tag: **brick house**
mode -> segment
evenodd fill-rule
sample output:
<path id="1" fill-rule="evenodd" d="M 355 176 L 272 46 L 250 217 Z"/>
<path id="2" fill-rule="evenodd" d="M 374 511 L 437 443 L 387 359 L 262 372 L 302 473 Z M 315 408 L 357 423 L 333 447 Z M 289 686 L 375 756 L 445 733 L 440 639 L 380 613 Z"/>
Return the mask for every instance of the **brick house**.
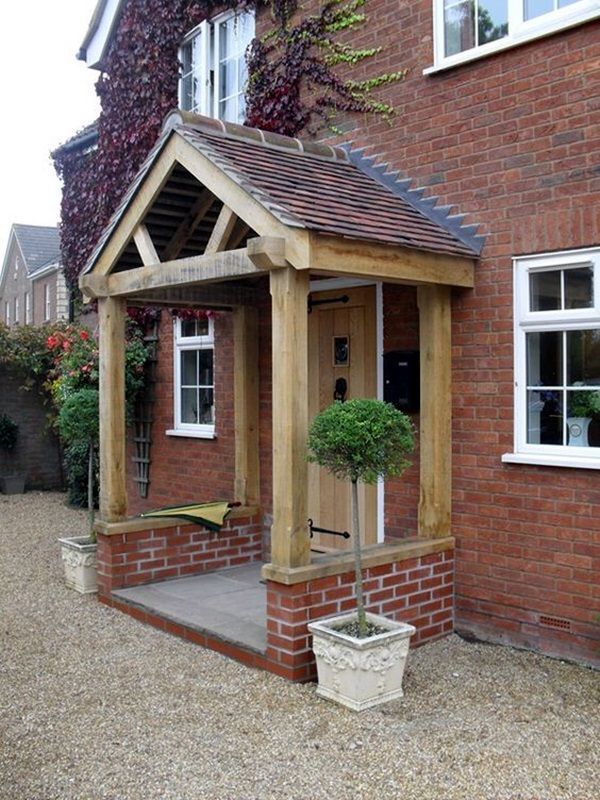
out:
<path id="1" fill-rule="evenodd" d="M 2 322 L 10 326 L 20 324 L 40 324 L 68 318 L 69 307 L 68 292 L 60 260 L 60 249 L 58 229 L 54 227 L 17 224 L 12 224 L 0 278 L 0 305 Z"/>
<path id="2" fill-rule="evenodd" d="M 313 674 L 306 621 L 351 606 L 350 564 L 338 537 L 322 532 L 309 539 L 307 518 L 329 531 L 349 527 L 345 490 L 305 464 L 303 447 L 309 418 L 337 395 L 386 397 L 414 415 L 420 450 L 406 476 L 362 496 L 369 607 L 416 624 L 418 643 L 455 631 L 598 664 L 600 415 L 595 412 L 600 383 L 600 314 L 599 27 L 597 2 L 499 3 L 490 13 L 471 3 L 372 1 L 358 46 L 384 45 L 368 64 L 373 72 L 406 67 L 407 78 L 386 88 L 387 97 L 400 112 L 390 125 L 376 118 L 343 120 L 344 135 L 310 144 L 240 128 L 242 86 L 218 79 L 210 85 L 206 70 L 222 60 L 218 44 L 233 35 L 236 55 L 225 66 L 235 72 L 248 37 L 269 30 L 268 13 L 245 12 L 235 25 L 228 13 L 205 21 L 181 41 L 180 114 L 174 114 L 90 258 L 81 288 L 98 301 L 104 349 L 103 478 L 99 540 L 101 599 L 175 632 L 297 680 Z M 259 652 L 230 644 L 116 599 L 115 590 L 260 560 L 267 585 L 266 647 Z M 212 310 L 210 316 L 161 316 L 147 492 L 140 498 L 133 465 L 139 456 L 131 442 L 126 461 L 120 342 L 126 302 Z M 219 539 L 190 525 L 125 518 L 158 505 L 233 497 L 241 503 Z M 81 52 L 91 66 L 110 72 L 110 47 L 125 3 L 100 2 Z"/>

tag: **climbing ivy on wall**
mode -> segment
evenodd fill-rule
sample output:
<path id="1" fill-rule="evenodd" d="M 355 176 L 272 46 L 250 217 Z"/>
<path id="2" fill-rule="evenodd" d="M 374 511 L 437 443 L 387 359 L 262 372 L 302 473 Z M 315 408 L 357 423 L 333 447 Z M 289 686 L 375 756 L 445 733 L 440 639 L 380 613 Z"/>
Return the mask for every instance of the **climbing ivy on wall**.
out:
<path id="1" fill-rule="evenodd" d="M 102 109 L 98 124 L 98 148 L 87 152 L 59 148 L 54 155 L 56 169 L 64 184 L 61 213 L 61 244 L 67 279 L 74 284 L 115 208 L 156 140 L 165 115 L 176 106 L 179 73 L 178 48 L 187 32 L 218 10 L 268 5 L 273 21 L 273 29 L 252 43 L 248 56 L 250 78 L 247 97 L 247 124 L 293 136 L 332 121 L 335 112 L 374 112 L 389 115 L 392 109 L 371 99 L 371 92 L 383 83 L 400 78 L 401 73 L 380 76 L 361 82 L 341 78 L 335 69 L 341 65 L 353 65 L 374 54 L 378 50 L 355 50 L 343 43 L 345 33 L 366 21 L 362 8 L 367 0 L 329 0 L 313 15 L 303 16 L 298 0 L 128 0 L 106 59 L 106 71 L 96 83 Z"/>
<path id="2" fill-rule="evenodd" d="M 372 92 L 380 86 L 404 77 L 404 71 L 383 74 L 361 81 L 349 79 L 335 69 L 341 65 L 353 66 L 377 53 L 381 48 L 357 49 L 342 40 L 357 27 L 366 22 L 365 0 L 328 0 L 316 15 L 303 16 L 299 11 L 299 3 L 294 0 L 274 0 L 270 4 L 275 26 L 273 30 L 252 42 L 248 53 L 249 83 L 246 94 L 247 124 L 293 137 L 304 131 L 309 133 L 324 125 L 332 127 L 339 112 L 379 113 L 387 118 L 393 114 L 392 107 L 372 97 Z"/>

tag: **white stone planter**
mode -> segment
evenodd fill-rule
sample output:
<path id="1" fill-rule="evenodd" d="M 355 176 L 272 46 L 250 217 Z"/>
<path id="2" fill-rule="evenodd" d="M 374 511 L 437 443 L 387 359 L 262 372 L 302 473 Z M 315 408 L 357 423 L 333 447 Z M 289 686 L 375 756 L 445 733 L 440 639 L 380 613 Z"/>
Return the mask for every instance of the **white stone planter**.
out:
<path id="1" fill-rule="evenodd" d="M 410 624 L 394 621 L 381 616 L 367 613 L 367 621 L 387 629 L 384 633 L 364 639 L 356 638 L 332 629 L 357 616 L 353 612 L 308 624 L 313 637 L 313 650 L 316 658 L 318 674 L 318 695 L 335 701 L 353 710 L 360 711 L 403 696 L 402 682 L 409 646 L 410 637 L 415 633 L 415 628 Z"/>
<path id="2" fill-rule="evenodd" d="M 87 536 L 69 538 L 59 538 L 62 558 L 64 565 L 66 586 L 81 593 L 92 593 L 97 591 L 97 544 Z"/>

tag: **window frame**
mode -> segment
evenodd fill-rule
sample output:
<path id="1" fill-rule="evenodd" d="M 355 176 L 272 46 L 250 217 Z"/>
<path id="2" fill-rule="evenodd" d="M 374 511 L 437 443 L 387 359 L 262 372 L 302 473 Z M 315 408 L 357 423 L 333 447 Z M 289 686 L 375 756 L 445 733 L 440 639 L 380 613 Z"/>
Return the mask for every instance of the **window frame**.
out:
<path id="1" fill-rule="evenodd" d="M 253 25 L 253 37 L 255 33 L 255 12 L 249 9 L 241 12 L 227 11 L 201 23 L 186 35 L 180 45 L 178 54 L 180 65 L 184 64 L 183 53 L 184 48 L 192 43 L 198 36 L 200 57 L 200 62 L 205 72 L 199 104 L 194 111 L 184 108 L 183 72 L 180 73 L 178 88 L 178 104 L 180 109 L 207 116 L 217 119 L 223 119 L 219 116 L 220 104 L 220 25 L 225 22 L 248 15 L 252 17 Z M 244 123 L 239 118 L 232 122 Z"/>
<path id="2" fill-rule="evenodd" d="M 17 294 L 14 298 L 14 323 L 16 324 L 20 324 L 20 307 L 19 298 Z"/>
<path id="3" fill-rule="evenodd" d="M 31 294 L 28 290 L 25 293 L 25 324 L 30 324 L 32 319 L 31 314 Z"/>
<path id="4" fill-rule="evenodd" d="M 434 65 L 423 70 L 423 74 L 427 75 L 491 55 L 529 41 L 540 38 L 591 20 L 600 16 L 600 2 L 596 0 L 581 0 L 565 7 L 553 10 L 529 20 L 524 20 L 524 0 L 508 0 L 508 35 L 493 41 L 449 56 L 445 56 L 444 0 L 433 0 L 433 45 Z"/>
<path id="5" fill-rule="evenodd" d="M 51 317 L 50 285 L 48 283 L 44 283 L 44 289 L 43 287 L 44 295 L 44 321 L 50 321 Z"/>
<path id="6" fill-rule="evenodd" d="M 216 438 L 216 403 L 215 380 L 215 340 L 214 321 L 213 317 L 208 317 L 208 334 L 198 336 L 181 336 L 181 329 L 182 320 L 178 318 L 173 319 L 173 366 L 174 370 L 173 387 L 173 412 L 174 424 L 173 428 L 166 431 L 166 435 L 211 439 Z M 199 423 L 187 423 L 181 421 L 181 353 L 185 351 L 198 351 L 201 350 L 211 350 L 213 354 L 213 424 Z"/>
<path id="7" fill-rule="evenodd" d="M 531 443 L 527 442 L 527 352 L 526 337 L 528 333 L 600 329 L 600 247 L 582 249 L 517 257 L 513 258 L 514 314 L 514 452 L 502 455 L 502 461 L 510 463 L 524 463 L 600 469 L 600 447 L 576 447 Z M 556 310 L 530 311 L 530 275 L 537 272 L 578 267 L 593 267 L 593 306 L 587 308 Z"/>

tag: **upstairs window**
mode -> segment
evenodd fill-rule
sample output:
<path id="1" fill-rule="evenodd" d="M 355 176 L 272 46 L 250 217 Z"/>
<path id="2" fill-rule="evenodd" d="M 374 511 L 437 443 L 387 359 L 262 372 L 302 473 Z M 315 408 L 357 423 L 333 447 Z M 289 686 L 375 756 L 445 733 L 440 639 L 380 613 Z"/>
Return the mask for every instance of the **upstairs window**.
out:
<path id="1" fill-rule="evenodd" d="M 246 51 L 254 35 L 255 24 L 254 13 L 249 11 L 237 14 L 230 13 L 222 15 L 209 22 L 205 21 L 186 38 L 180 50 L 180 59 L 182 66 L 179 95 L 179 102 L 182 109 L 236 123 L 243 123 L 245 116 L 244 92 L 247 81 Z"/>
<path id="2" fill-rule="evenodd" d="M 504 457 L 504 461 L 525 460 L 541 463 L 600 467 L 600 248 L 515 259 L 515 453 Z"/>
<path id="3" fill-rule="evenodd" d="M 197 319 L 175 319 L 174 327 L 174 430 L 167 432 L 173 435 L 186 435 L 213 438 L 215 430 L 214 395 L 214 322 L 212 318 L 205 317 Z"/>
<path id="4" fill-rule="evenodd" d="M 597 0 L 434 0 L 435 61 L 437 67 L 443 67 L 475 58 L 573 25 L 599 15 L 600 11 Z"/>

